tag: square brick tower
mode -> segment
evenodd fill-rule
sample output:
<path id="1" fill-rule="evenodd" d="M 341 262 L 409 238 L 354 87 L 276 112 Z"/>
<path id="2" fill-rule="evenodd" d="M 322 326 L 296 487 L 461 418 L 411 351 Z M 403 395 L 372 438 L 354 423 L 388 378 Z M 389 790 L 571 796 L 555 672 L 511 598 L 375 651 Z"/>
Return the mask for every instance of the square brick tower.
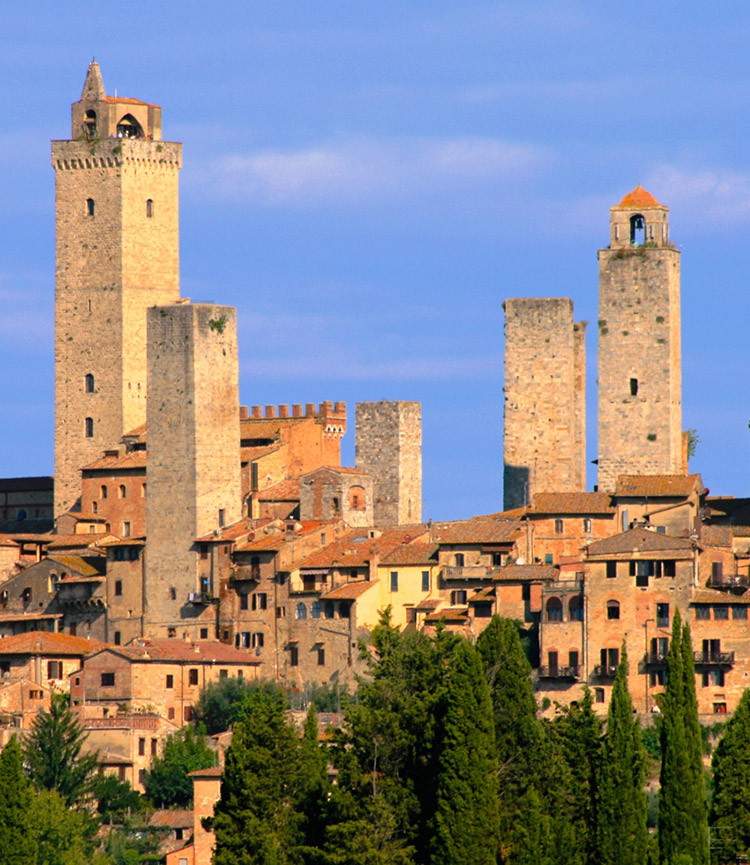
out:
<path id="1" fill-rule="evenodd" d="M 420 523 L 422 498 L 422 460 L 421 405 L 418 401 L 384 401 L 377 402 L 357 403 L 355 425 L 356 469 L 369 473 L 373 480 L 374 507 L 373 509 L 375 526 L 387 526 Z"/>
<path id="2" fill-rule="evenodd" d="M 240 434 L 236 310 L 232 307 L 184 302 L 148 309 L 148 473 L 146 561 L 144 629 L 148 636 L 201 636 L 196 626 L 210 627 L 209 636 L 215 637 L 212 598 L 219 585 L 199 584 L 197 538 L 241 519 Z"/>
<path id="3" fill-rule="evenodd" d="M 119 442 L 122 434 L 146 421 L 146 311 L 149 306 L 174 302 L 179 296 L 178 241 L 178 173 L 181 166 L 181 144 L 161 141 L 161 108 L 138 100 L 106 96 L 98 63 L 90 63 L 80 101 L 72 105 L 72 139 L 52 142 L 52 160 L 56 181 L 55 410 L 55 516 L 75 506 L 81 492 L 80 468 L 99 458 L 103 450 Z"/>
<path id="4" fill-rule="evenodd" d="M 610 247 L 599 251 L 599 316 L 598 377 L 599 397 L 598 468 L 599 490 L 614 491 L 618 474 L 679 474 L 684 472 L 681 423 L 680 254 L 669 241 L 668 208 L 639 186 L 610 209 Z"/>
<path id="5" fill-rule="evenodd" d="M 509 298 L 505 303 L 504 500 L 505 509 L 523 507 L 538 492 L 577 492 L 585 490 L 586 478 L 585 449 L 585 323 L 573 323 L 573 302 L 568 298 Z"/>

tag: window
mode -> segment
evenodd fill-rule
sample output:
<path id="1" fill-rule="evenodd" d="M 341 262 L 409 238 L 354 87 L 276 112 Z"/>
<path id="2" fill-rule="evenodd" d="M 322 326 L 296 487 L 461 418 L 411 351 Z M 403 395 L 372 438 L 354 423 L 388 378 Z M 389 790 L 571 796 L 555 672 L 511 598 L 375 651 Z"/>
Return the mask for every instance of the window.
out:
<path id="1" fill-rule="evenodd" d="M 289 650 L 290 654 L 290 666 L 294 667 L 298 666 L 299 661 L 298 648 L 295 644 L 295 646 L 291 646 Z"/>
<path id="2" fill-rule="evenodd" d="M 115 672 L 102 672 L 101 675 L 101 687 L 111 687 L 115 685 Z"/>
<path id="3" fill-rule="evenodd" d="M 167 674 L 166 677 L 166 688 L 169 689 L 173 689 L 174 685 L 174 676 L 171 674 Z"/>
<path id="4" fill-rule="evenodd" d="M 666 577 L 675 577 L 676 573 L 676 562 L 673 560 L 669 561 L 663 561 L 663 575 Z"/>
<path id="5" fill-rule="evenodd" d="M 604 689 L 600 687 L 596 687 L 594 690 L 594 699 L 596 703 L 605 703 L 605 694 Z"/>
<path id="6" fill-rule="evenodd" d="M 635 246 L 642 245 L 645 240 L 645 220 L 643 216 L 639 214 L 636 214 L 630 217 L 630 245 Z"/>
<path id="7" fill-rule="evenodd" d="M 106 485 L 102 485 L 100 488 L 100 497 L 103 499 L 107 499 L 108 495 L 108 490 Z"/>
<path id="8" fill-rule="evenodd" d="M 85 430 L 85 437 L 89 438 L 93 437 L 94 433 L 94 422 L 92 417 L 86 417 L 84 422 Z"/>
<path id="9" fill-rule="evenodd" d="M 251 644 L 253 648 L 264 648 L 264 633 L 260 632 L 256 632 L 252 634 L 251 640 Z"/>
<path id="10" fill-rule="evenodd" d="M 650 683 L 651 687 L 661 686 L 665 685 L 666 679 L 666 669 L 660 669 L 658 670 L 652 670 L 650 673 Z"/>
<path id="11" fill-rule="evenodd" d="M 224 679 L 228 678 L 228 670 L 226 669 L 220 669 L 219 673 L 219 677 L 220 679 Z"/>
<path id="12" fill-rule="evenodd" d="M 267 593 L 254 593 L 252 596 L 252 611 L 261 610 L 267 610 Z"/>
<path id="13" fill-rule="evenodd" d="M 637 396 L 638 392 L 638 380 L 635 378 L 630 378 L 630 396 Z"/>
<path id="14" fill-rule="evenodd" d="M 146 204 L 146 214 L 147 218 L 153 218 L 153 199 L 147 199 Z"/>
<path id="15" fill-rule="evenodd" d="M 729 609 L 727 605 L 715 605 L 713 609 L 713 618 L 716 620 L 727 620 L 729 617 Z"/>
<path id="16" fill-rule="evenodd" d="M 712 562 L 712 571 L 711 578 L 713 582 L 719 585 L 723 583 L 723 563 L 720 561 Z"/>
<path id="17" fill-rule="evenodd" d="M 553 564 L 553 554 L 551 553 L 545 553 L 544 560 L 545 564 Z"/>
<path id="18" fill-rule="evenodd" d="M 240 594 L 239 596 L 240 606 L 240 610 L 248 610 L 249 606 L 248 601 L 248 594 Z"/>
<path id="19" fill-rule="evenodd" d="M 572 621 L 583 621 L 583 601 L 582 596 L 576 595 L 571 598 L 569 602 L 569 619 Z"/>
<path id="20" fill-rule="evenodd" d="M 94 383 L 94 378 L 93 374 L 88 373 L 85 377 L 85 393 L 94 393 L 95 388 Z"/>
<path id="21" fill-rule="evenodd" d="M 325 607 L 325 619 L 333 619 L 335 612 L 335 607 L 333 601 L 327 601 Z"/>
<path id="22" fill-rule="evenodd" d="M 354 510 L 361 510 L 365 508 L 365 491 L 363 487 L 359 486 L 352 486 L 349 491 L 350 503 L 350 508 Z"/>
<path id="23" fill-rule="evenodd" d="M 48 661 L 47 666 L 47 679 L 62 679 L 63 675 L 62 662 L 60 661 Z"/>
<path id="24" fill-rule="evenodd" d="M 607 611 L 607 619 L 612 620 L 620 620 L 620 605 L 618 601 L 614 600 L 609 600 L 606 605 Z"/>
<path id="25" fill-rule="evenodd" d="M 140 489 L 140 493 L 141 497 L 145 497 L 147 493 L 147 484 L 143 482 Z"/>
<path id="26" fill-rule="evenodd" d="M 564 521 L 561 519 L 555 519 L 554 524 L 554 530 L 556 534 L 562 534 L 564 529 Z"/>
<path id="27" fill-rule="evenodd" d="M 276 609 L 276 618 L 278 619 L 285 618 L 286 616 L 286 608 L 283 606 L 277 606 Z"/>
<path id="28" fill-rule="evenodd" d="M 430 592 L 430 571 L 422 571 L 422 592 Z"/>
<path id="29" fill-rule="evenodd" d="M 576 650 L 570 650 L 568 654 L 568 665 L 572 668 L 577 668 L 579 664 L 579 652 Z"/>
<path id="30" fill-rule="evenodd" d="M 200 631 L 200 639 L 203 640 L 207 640 L 208 638 L 208 628 L 201 628 Z"/>
<path id="31" fill-rule="evenodd" d="M 98 514 L 98 503 L 95 499 L 92 502 L 92 510 L 94 514 Z"/>
<path id="32" fill-rule="evenodd" d="M 592 532 L 592 520 L 589 518 L 583 518 L 583 531 L 588 534 Z"/>
<path id="33" fill-rule="evenodd" d="M 725 675 L 723 670 L 718 669 L 702 673 L 702 687 L 724 687 L 725 683 Z"/>
<path id="34" fill-rule="evenodd" d="M 748 618 L 747 613 L 747 606 L 733 605 L 732 608 L 732 615 L 733 619 L 738 619 L 745 620 Z"/>
<path id="35" fill-rule="evenodd" d="M 121 645 L 121 632 L 119 631 L 115 631 L 114 634 L 114 644 L 117 645 Z"/>
<path id="36" fill-rule="evenodd" d="M 92 218 L 95 214 L 95 202 L 93 198 L 86 198 L 86 214 Z"/>
<path id="37" fill-rule="evenodd" d="M 221 508 L 223 509 L 219 509 L 218 514 L 218 523 L 219 527 L 224 527 L 225 523 L 225 509 Z"/>
<path id="38" fill-rule="evenodd" d="M 600 657 L 602 670 L 602 674 L 610 676 L 614 675 L 619 664 L 619 648 L 615 648 L 607 649 L 605 648 L 600 650 Z"/>
<path id="39" fill-rule="evenodd" d="M 462 605 L 467 603 L 467 590 L 453 590 L 450 595 L 452 605 Z"/>
<path id="40" fill-rule="evenodd" d="M 131 535 L 131 523 L 128 521 L 124 521 L 122 524 L 122 534 L 123 538 L 129 538 Z"/>
<path id="41" fill-rule="evenodd" d="M 695 616 L 696 620 L 710 620 L 710 606 L 703 604 L 697 604 L 695 607 Z"/>
<path id="42" fill-rule="evenodd" d="M 560 622 L 563 618 L 563 611 L 562 604 L 559 598 L 553 597 L 548 599 L 546 606 L 547 620 L 549 622 Z"/>
<path id="43" fill-rule="evenodd" d="M 350 608 L 349 604 L 345 601 L 341 601 L 339 604 L 339 618 L 349 618 L 349 614 Z"/>
<path id="44" fill-rule="evenodd" d="M 398 572 L 393 570 L 390 574 L 390 592 L 398 592 Z"/>
<path id="45" fill-rule="evenodd" d="M 168 627 L 168 638 L 172 639 L 177 637 L 176 636 L 176 628 L 174 627 Z"/>
<path id="46" fill-rule="evenodd" d="M 296 605 L 295 610 L 295 619 L 302 620 L 307 618 L 307 611 L 306 607 L 304 603 L 301 602 Z"/>
<path id="47" fill-rule="evenodd" d="M 416 609 L 412 606 L 405 607 L 406 624 L 412 624 L 417 622 L 417 613 Z"/>
<path id="48" fill-rule="evenodd" d="M 151 753 L 152 757 L 157 755 L 158 740 L 152 737 L 151 742 Z"/>
<path id="49" fill-rule="evenodd" d="M 170 587 L 169 594 L 171 600 L 176 600 L 176 587 Z"/>
<path id="50" fill-rule="evenodd" d="M 123 585 L 122 580 L 115 580 L 114 591 L 115 596 L 122 596 L 123 592 Z"/>
<path id="51" fill-rule="evenodd" d="M 138 743 L 138 752 L 139 756 L 141 756 L 145 755 L 145 738 L 139 738 Z"/>
<path id="52" fill-rule="evenodd" d="M 190 722 L 193 717 L 193 710 L 192 706 L 185 706 L 183 714 L 185 722 Z"/>
<path id="53" fill-rule="evenodd" d="M 127 497 L 127 492 L 126 487 L 124 484 L 120 484 L 118 488 L 118 494 L 119 498 L 123 498 Z"/>
<path id="54" fill-rule="evenodd" d="M 189 685 L 194 686 L 198 685 L 198 669 L 192 668 L 189 671 Z"/>
<path id="55" fill-rule="evenodd" d="M 617 574 L 617 562 L 613 561 L 608 561 L 606 564 L 606 577 L 611 579 L 616 578 Z"/>
<path id="56" fill-rule="evenodd" d="M 635 562 L 636 570 L 636 587 L 648 587 L 649 583 L 649 575 L 651 562 L 643 561 Z"/>
<path id="57" fill-rule="evenodd" d="M 310 617 L 314 619 L 319 619 L 321 616 L 322 609 L 320 601 L 317 600 L 312 602 L 310 610 Z"/>
<path id="58" fill-rule="evenodd" d="M 317 666 L 325 666 L 325 648 L 321 646 L 317 648 Z"/>
<path id="59" fill-rule="evenodd" d="M 652 660 L 657 661 L 663 660 L 667 657 L 669 644 L 669 638 L 663 637 L 655 637 L 651 639 L 651 650 Z"/>
<path id="60" fill-rule="evenodd" d="M 669 625 L 670 614 L 669 603 L 656 603 L 656 609 L 657 627 L 668 627 Z"/>
<path id="61" fill-rule="evenodd" d="M 455 566 L 460 567 L 464 567 L 465 561 L 465 557 L 463 553 L 455 553 Z"/>

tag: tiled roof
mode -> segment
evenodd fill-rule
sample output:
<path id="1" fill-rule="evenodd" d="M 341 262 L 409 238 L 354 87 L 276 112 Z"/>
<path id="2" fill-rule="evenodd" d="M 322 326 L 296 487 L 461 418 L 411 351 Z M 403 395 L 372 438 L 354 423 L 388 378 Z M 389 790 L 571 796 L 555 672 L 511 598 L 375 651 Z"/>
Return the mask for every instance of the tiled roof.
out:
<path id="1" fill-rule="evenodd" d="M 437 559 L 436 555 L 439 548 L 437 544 L 423 543 L 411 543 L 407 544 L 402 544 L 390 552 L 383 556 L 380 563 L 383 565 L 400 565 L 405 566 L 426 564 L 424 565 L 436 564 Z"/>
<path id="2" fill-rule="evenodd" d="M 486 587 L 477 590 L 472 596 L 468 598 L 468 603 L 488 602 L 495 600 L 495 593 L 493 587 Z"/>
<path id="3" fill-rule="evenodd" d="M 427 526 L 422 525 L 384 529 L 378 538 L 369 538 L 369 529 L 365 528 L 351 530 L 344 537 L 293 565 L 294 568 L 306 569 L 311 568 L 357 567 L 366 566 L 374 556 L 383 557 L 401 545 L 421 540 L 427 531 Z"/>
<path id="4" fill-rule="evenodd" d="M 0 655 L 22 655 L 83 656 L 107 648 L 107 644 L 102 642 L 68 634 L 43 631 L 30 631 L 25 633 L 7 637 L 0 639 Z"/>
<path id="5" fill-rule="evenodd" d="M 311 475 L 321 471 L 326 471 L 343 474 L 361 475 L 368 476 L 368 472 L 354 467 L 336 466 L 321 466 L 306 473 L 306 475 Z"/>
<path id="6" fill-rule="evenodd" d="M 116 456 L 105 456 L 83 467 L 83 471 L 96 470 L 105 470 L 109 471 L 117 469 L 145 469 L 147 464 L 147 451 L 143 450 L 135 450 Z"/>
<path id="7" fill-rule="evenodd" d="M 147 431 L 147 427 L 145 422 L 129 431 L 122 436 L 122 438 L 140 438 L 145 437 Z"/>
<path id="8" fill-rule="evenodd" d="M 97 544 L 97 546 L 105 549 L 109 547 L 138 546 L 144 546 L 146 542 L 146 538 L 127 538 L 123 539 L 110 536 L 106 536 L 111 539 Z"/>
<path id="9" fill-rule="evenodd" d="M 288 536 L 283 529 L 262 534 L 258 533 L 255 538 L 237 546 L 235 552 L 260 551 L 276 551 L 282 549 L 285 545 L 309 534 L 320 530 L 325 527 L 326 523 L 322 521 L 306 521 L 300 524 L 302 528 Z"/>
<path id="10" fill-rule="evenodd" d="M 549 581 L 557 578 L 559 571 L 554 565 L 532 564 L 510 564 L 501 568 L 497 574 L 493 577 L 493 581 L 500 582 L 531 581 Z"/>
<path id="11" fill-rule="evenodd" d="M 433 610 L 439 607 L 443 603 L 441 599 L 436 599 L 428 598 L 419 602 L 415 607 L 416 610 L 421 611 Z"/>
<path id="12" fill-rule="evenodd" d="M 617 477 L 615 497 L 687 497 L 696 486 L 702 488 L 701 478 L 699 474 L 689 475 L 621 475 Z"/>
<path id="13" fill-rule="evenodd" d="M 150 819 L 148 824 L 154 827 L 179 829 L 177 828 L 192 828 L 194 824 L 194 815 L 192 810 L 156 810 Z"/>
<path id="14" fill-rule="evenodd" d="M 445 607 L 425 617 L 425 622 L 431 622 L 444 621 L 464 623 L 468 618 L 468 611 L 466 607 Z"/>
<path id="15" fill-rule="evenodd" d="M 341 599 L 355 600 L 380 581 L 377 580 L 373 581 L 357 581 L 344 584 L 332 590 L 321 596 L 325 600 L 343 600 Z"/>
<path id="16" fill-rule="evenodd" d="M 220 777 L 223 772 L 223 766 L 213 766 L 215 767 L 210 767 L 193 771 L 188 773 L 189 777 L 204 777 L 213 778 Z"/>
<path id="17" fill-rule="evenodd" d="M 636 527 L 625 532 L 589 544 L 587 549 L 589 558 L 598 555 L 626 554 L 648 552 L 657 553 L 675 553 L 682 557 L 691 552 L 694 546 L 692 540 L 671 536 L 642 528 Z"/>
<path id="18" fill-rule="evenodd" d="M 265 489 L 258 494 L 259 501 L 298 501 L 300 497 L 300 483 L 299 479 L 287 479 Z"/>
<path id="19" fill-rule="evenodd" d="M 183 663 L 226 663 L 257 666 L 261 663 L 249 650 L 244 651 L 218 641 L 199 641 L 191 642 L 175 639 L 158 639 L 140 638 L 125 646 L 119 646 L 110 650 L 136 661 L 171 661 Z"/>
<path id="20" fill-rule="evenodd" d="M 690 603 L 711 603 L 723 605 L 730 604 L 739 604 L 750 605 L 750 592 L 746 592 L 741 595 L 728 594 L 722 591 L 709 589 L 694 590 Z"/>
<path id="21" fill-rule="evenodd" d="M 432 540 L 444 544 L 512 543 L 521 529 L 520 520 L 490 516 L 479 516 L 466 520 L 433 524 L 432 531 Z"/>
<path id="22" fill-rule="evenodd" d="M 707 525 L 703 524 L 700 529 L 700 537 L 701 543 L 707 546 L 722 547 L 732 547 L 733 537 L 732 526 L 716 525 Z"/>
<path id="23" fill-rule="evenodd" d="M 652 194 L 647 191 L 639 184 L 634 189 L 626 194 L 619 203 L 618 207 L 630 209 L 637 207 L 661 207 L 660 203 L 656 200 Z"/>
<path id="24" fill-rule="evenodd" d="M 80 556 L 56 555 L 49 555 L 49 560 L 69 569 L 84 577 L 97 576 L 101 576 L 105 570 L 105 566 L 104 557 L 99 557 L 102 561 L 93 562 Z"/>
<path id="25" fill-rule="evenodd" d="M 115 104 L 121 103 L 147 106 L 154 107 L 161 107 L 152 103 L 142 102 L 144 101 L 134 98 L 123 97 L 115 96 L 104 96 L 99 101 Z"/>
<path id="26" fill-rule="evenodd" d="M 82 548 L 86 548 L 93 545 L 100 545 L 117 539 L 115 535 L 104 533 L 82 534 L 62 535 L 57 535 L 52 539 L 48 546 L 49 550 L 59 549 Z"/>
<path id="27" fill-rule="evenodd" d="M 543 492 L 534 495 L 532 506 L 528 508 L 528 513 L 535 514 L 573 514 L 577 515 L 598 514 L 614 514 L 617 510 L 612 503 L 611 494 L 600 492 L 556 493 Z"/>
<path id="28" fill-rule="evenodd" d="M 260 520 L 256 519 L 244 518 L 234 523 L 217 530 L 216 532 L 210 532 L 197 538 L 196 542 L 203 543 L 229 541 L 227 540 L 236 540 L 244 535 L 251 535 L 273 520 L 267 519 Z"/>
<path id="29" fill-rule="evenodd" d="M 247 463 L 251 462 L 280 449 L 284 445 L 278 444 L 267 446 L 244 446 L 240 448 L 240 457 L 242 462 Z"/>

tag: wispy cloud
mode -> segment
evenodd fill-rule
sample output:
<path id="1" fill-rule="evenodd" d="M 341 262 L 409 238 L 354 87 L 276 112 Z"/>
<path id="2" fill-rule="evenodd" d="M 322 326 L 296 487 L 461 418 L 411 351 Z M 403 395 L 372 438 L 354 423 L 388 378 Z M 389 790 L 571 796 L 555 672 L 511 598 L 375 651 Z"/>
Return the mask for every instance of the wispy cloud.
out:
<path id="1" fill-rule="evenodd" d="M 428 197 L 451 189 L 470 188 L 490 182 L 514 182 L 534 168 L 548 161 L 548 152 L 541 146 L 515 143 L 495 138 L 471 138 L 415 139 L 361 139 L 329 144 L 316 144 L 296 150 L 258 150 L 250 153 L 225 156 L 216 162 L 199 181 L 223 197 L 242 198 L 250 196 L 254 201 L 268 206 L 309 205 L 330 202 L 343 203 L 368 199 L 407 200 L 416 197 Z"/>
<path id="2" fill-rule="evenodd" d="M 662 200 L 668 203 L 671 209 L 679 209 L 686 218 L 693 222 L 698 219 L 703 227 L 708 223 L 719 224 L 743 223 L 750 220 L 750 173 L 713 167 L 699 168 L 684 168 L 676 165 L 664 164 L 652 169 L 648 179 L 648 188 Z"/>

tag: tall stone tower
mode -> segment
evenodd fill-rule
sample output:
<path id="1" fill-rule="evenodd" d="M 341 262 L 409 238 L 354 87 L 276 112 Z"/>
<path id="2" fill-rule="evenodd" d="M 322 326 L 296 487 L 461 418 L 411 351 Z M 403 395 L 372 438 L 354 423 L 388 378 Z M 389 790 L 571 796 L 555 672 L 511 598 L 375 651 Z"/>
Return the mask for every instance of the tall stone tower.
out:
<path id="1" fill-rule="evenodd" d="M 80 101 L 72 105 L 71 139 L 52 142 L 52 159 L 56 180 L 55 407 L 55 516 L 75 506 L 80 493 L 80 467 L 98 458 L 104 448 L 116 444 L 124 433 L 146 421 L 146 309 L 152 305 L 171 303 L 179 298 L 178 242 L 178 174 L 181 164 L 181 144 L 161 141 L 161 108 L 138 100 L 106 95 L 98 63 L 90 63 Z"/>
<path id="2" fill-rule="evenodd" d="M 373 480 L 374 506 L 374 521 L 376 526 L 398 525 L 421 522 L 422 486 L 422 460 L 421 403 L 409 401 L 382 401 L 356 404 L 355 423 L 356 469 L 369 473 Z"/>
<path id="3" fill-rule="evenodd" d="M 241 519 L 241 482 L 238 444 L 240 436 L 236 310 L 232 307 L 184 302 L 148 309 L 148 472 L 145 610 L 143 623 L 148 636 L 181 635 L 185 630 L 192 637 L 198 620 L 216 621 L 208 596 L 219 588 L 199 583 L 197 538 Z"/>
<path id="4" fill-rule="evenodd" d="M 681 416 L 680 254 L 669 242 L 668 208 L 639 186 L 610 209 L 610 247 L 599 251 L 599 346 L 598 363 L 599 409 L 598 470 L 600 491 L 613 491 L 618 474 L 676 474 L 683 471 Z"/>
<path id="5" fill-rule="evenodd" d="M 530 503 L 535 493 L 545 491 L 572 492 L 584 491 L 586 484 L 585 440 L 585 322 L 573 323 L 573 301 L 568 298 L 511 298 L 505 301 L 504 490 L 504 508 L 511 509 Z"/>

